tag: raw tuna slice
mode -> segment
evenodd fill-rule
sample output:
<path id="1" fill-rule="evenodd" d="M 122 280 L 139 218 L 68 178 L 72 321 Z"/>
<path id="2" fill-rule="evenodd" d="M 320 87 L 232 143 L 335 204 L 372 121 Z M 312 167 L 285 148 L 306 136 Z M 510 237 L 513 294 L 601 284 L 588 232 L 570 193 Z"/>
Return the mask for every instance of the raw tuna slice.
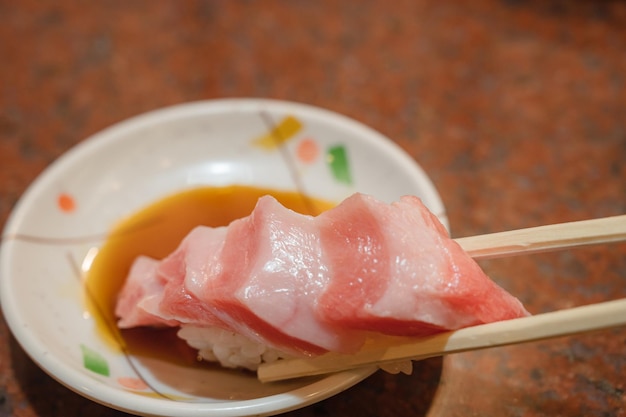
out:
<path id="1" fill-rule="evenodd" d="M 157 276 L 156 272 L 159 265 L 159 261 L 146 256 L 139 256 L 133 263 L 130 270 L 117 302 L 115 310 L 115 315 L 121 318 L 118 323 L 119 328 L 128 328 L 142 326 L 173 326 L 177 325 L 177 321 L 165 319 L 158 310 L 158 302 L 161 298 L 166 282 Z"/>
<path id="2" fill-rule="evenodd" d="M 328 284 L 330 279 L 320 246 L 319 234 L 313 217 L 299 214 L 285 208 L 272 197 L 266 196 L 261 198 L 251 216 L 237 220 L 229 225 L 223 249 L 220 255 L 220 271 L 188 284 L 187 288 L 202 301 L 216 308 L 220 318 L 233 327 L 243 324 L 257 333 L 269 345 L 290 353 L 313 355 L 329 351 L 352 352 L 358 349 L 364 341 L 364 336 L 356 332 L 340 328 L 319 318 L 316 313 L 318 298 Z"/>
<path id="3" fill-rule="evenodd" d="M 528 315 L 521 303 L 490 280 L 473 260 L 452 240 L 436 217 L 415 197 L 404 197 L 398 202 L 388 205 L 363 194 L 355 194 L 336 207 L 316 217 L 301 215 L 287 209 L 270 196 L 262 197 L 251 215 L 220 228 L 199 227 L 193 230 L 173 253 L 160 262 L 143 256 L 137 259 L 121 292 L 116 311 L 120 327 L 151 325 L 183 326 L 191 340 L 206 340 L 196 336 L 205 331 L 232 332 L 246 339 L 291 355 L 317 355 L 327 351 L 352 352 L 358 349 L 370 332 L 404 336 L 419 336 Z M 240 347 L 241 352 L 248 362 L 250 347 Z M 231 365 L 241 362 L 228 360 Z"/>
<path id="4" fill-rule="evenodd" d="M 457 243 L 450 239 L 443 225 L 416 197 L 405 196 L 398 202 L 389 205 L 362 194 L 355 194 L 337 206 L 317 217 L 321 242 L 330 274 L 333 278 L 319 301 L 319 312 L 327 320 L 341 327 L 370 330 L 392 335 L 421 336 L 478 324 L 520 317 L 528 314 L 520 302 L 490 280 L 472 258 L 467 255 Z"/>

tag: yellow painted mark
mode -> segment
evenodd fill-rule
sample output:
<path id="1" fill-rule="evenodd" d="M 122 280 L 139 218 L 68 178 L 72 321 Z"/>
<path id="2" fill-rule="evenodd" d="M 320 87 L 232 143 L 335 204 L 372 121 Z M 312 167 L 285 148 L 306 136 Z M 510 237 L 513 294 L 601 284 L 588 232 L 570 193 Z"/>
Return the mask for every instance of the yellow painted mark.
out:
<path id="1" fill-rule="evenodd" d="M 277 148 L 291 139 L 300 131 L 303 125 L 299 120 L 292 116 L 287 116 L 268 133 L 254 140 L 252 144 L 267 150 L 272 150 Z"/>

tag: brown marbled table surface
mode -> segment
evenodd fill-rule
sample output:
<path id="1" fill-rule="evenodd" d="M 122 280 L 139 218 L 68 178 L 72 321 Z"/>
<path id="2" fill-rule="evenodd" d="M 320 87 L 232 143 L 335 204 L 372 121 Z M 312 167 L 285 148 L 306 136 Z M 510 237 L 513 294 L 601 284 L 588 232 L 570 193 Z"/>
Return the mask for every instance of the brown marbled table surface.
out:
<path id="1" fill-rule="evenodd" d="M 264 97 L 303 102 L 337 111 L 363 122 L 393 139 L 422 165 L 442 195 L 454 237 L 626 213 L 626 1 L 562 1 L 330 1 L 105 1 L 0 1 L 0 226 L 27 187 L 47 165 L 81 140 L 114 123 L 146 111 L 188 101 L 228 97 Z M 323 402 L 289 413 L 293 416 L 626 416 L 626 330 L 620 329 L 438 358 L 418 363 L 412 376 L 375 375 L 352 388 Z M 491 277 L 522 300 L 533 314 L 626 297 L 626 244 L 615 244 L 480 263 Z M 70 391 L 45 374 L 29 358 L 11 334 L 4 320 L 0 320 L 0 416 L 116 416 L 124 414 L 94 403 Z"/>

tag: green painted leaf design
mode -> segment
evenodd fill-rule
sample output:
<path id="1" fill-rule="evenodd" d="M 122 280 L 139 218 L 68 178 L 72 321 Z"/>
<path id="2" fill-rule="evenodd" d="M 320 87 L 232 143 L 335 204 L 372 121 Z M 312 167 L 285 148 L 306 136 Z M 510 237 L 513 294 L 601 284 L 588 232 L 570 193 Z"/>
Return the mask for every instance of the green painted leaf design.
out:
<path id="1" fill-rule="evenodd" d="M 349 164 L 346 148 L 342 145 L 338 145 L 328 149 L 326 159 L 328 164 L 335 179 L 339 182 L 344 183 L 349 185 L 352 184 L 352 179 Z"/>
<path id="2" fill-rule="evenodd" d="M 110 371 L 108 363 L 106 359 L 100 354 L 94 350 L 82 344 L 80 346 L 82 352 L 83 360 L 83 364 L 85 368 L 91 371 L 104 376 L 110 376 Z"/>

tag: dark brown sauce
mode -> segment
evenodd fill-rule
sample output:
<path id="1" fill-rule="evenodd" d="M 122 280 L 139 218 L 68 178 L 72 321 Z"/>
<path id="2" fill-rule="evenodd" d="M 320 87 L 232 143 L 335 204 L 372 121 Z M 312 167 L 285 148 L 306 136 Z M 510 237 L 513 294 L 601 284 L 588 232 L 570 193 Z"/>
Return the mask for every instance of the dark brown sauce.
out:
<path id="1" fill-rule="evenodd" d="M 160 259 L 174 251 L 181 241 L 195 226 L 202 225 L 214 227 L 227 225 L 234 220 L 249 215 L 261 196 L 269 194 L 273 196 L 285 206 L 300 213 L 316 215 L 334 205 L 322 200 L 305 197 L 296 192 L 289 192 L 242 186 L 200 188 L 184 191 L 156 202 L 123 220 L 114 228 L 94 259 L 87 273 L 86 286 L 88 292 L 87 303 L 88 309 L 96 320 L 99 332 L 104 338 L 115 345 L 121 344 L 132 354 L 158 358 L 182 364 L 196 363 L 196 354 L 175 336 L 176 329 L 133 329 L 120 332 L 115 325 L 116 319 L 114 312 L 116 297 L 123 285 L 131 264 L 137 256 L 144 255 Z"/>

